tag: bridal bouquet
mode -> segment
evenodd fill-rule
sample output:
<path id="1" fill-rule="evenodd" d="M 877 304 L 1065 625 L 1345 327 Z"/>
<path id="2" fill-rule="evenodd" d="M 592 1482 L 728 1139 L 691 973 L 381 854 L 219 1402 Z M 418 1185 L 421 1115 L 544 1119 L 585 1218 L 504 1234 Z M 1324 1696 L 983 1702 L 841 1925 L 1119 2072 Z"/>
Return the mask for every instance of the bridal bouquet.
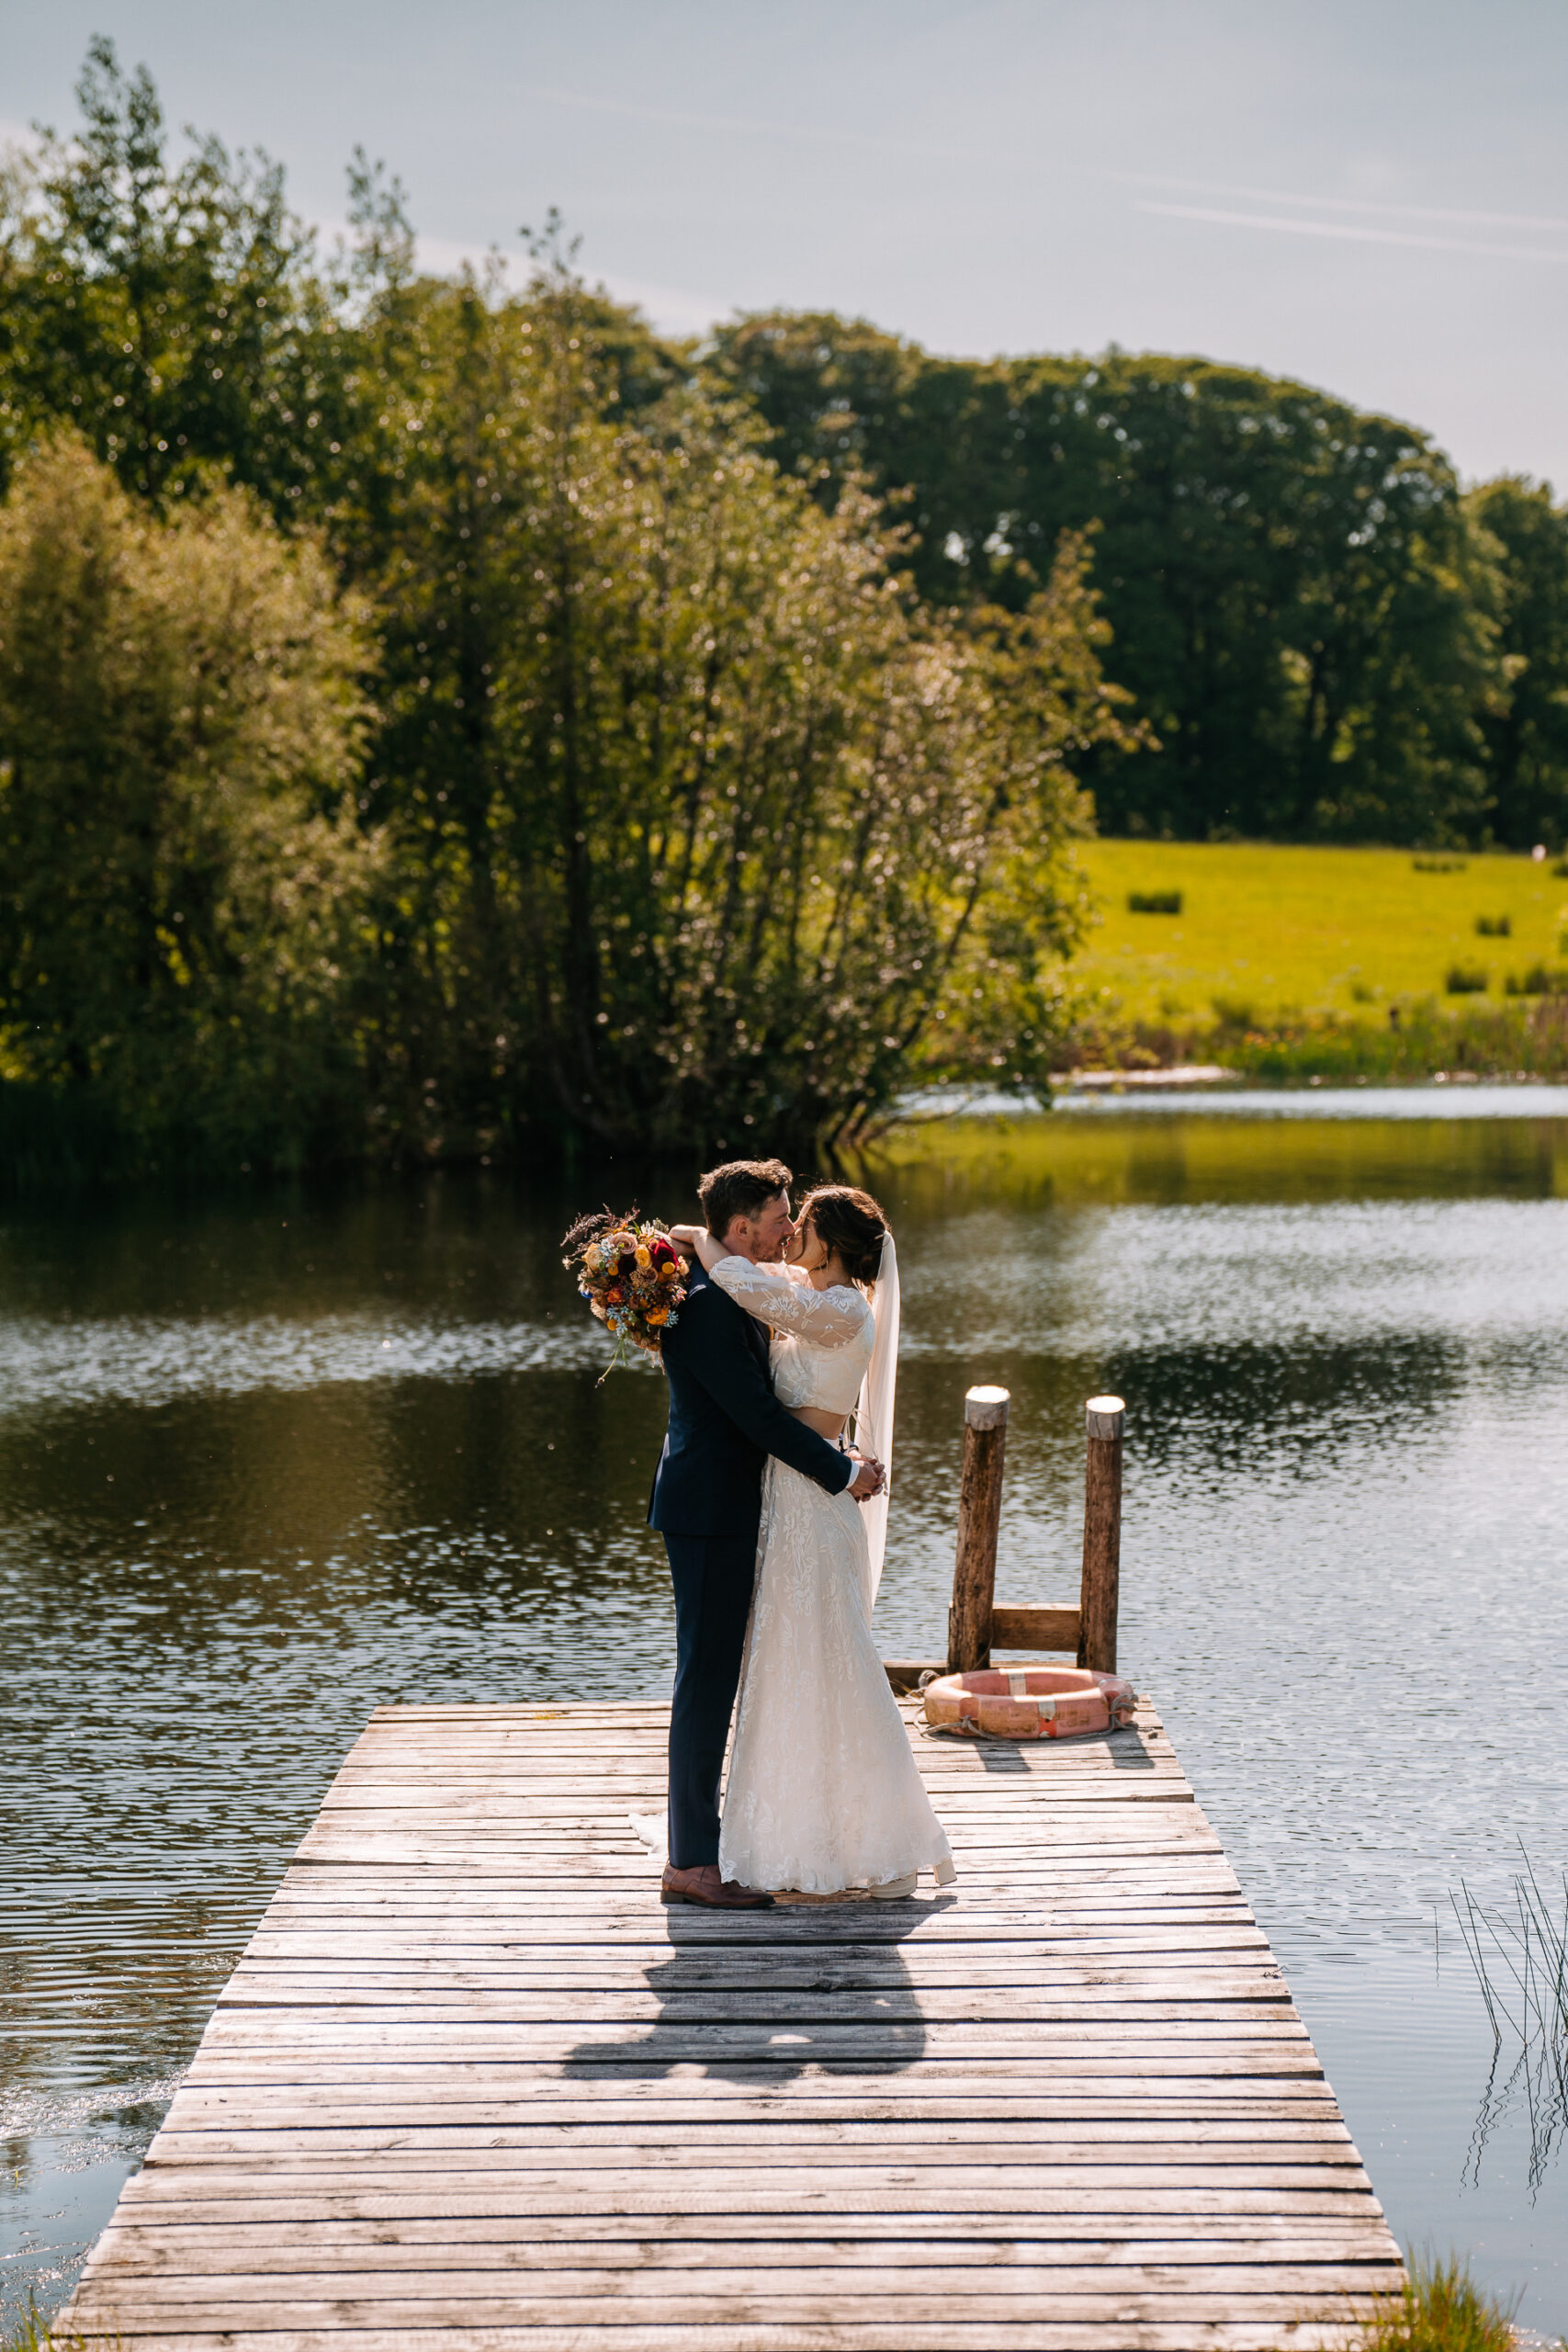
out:
<path id="1" fill-rule="evenodd" d="M 685 1263 L 663 1227 L 651 1221 L 637 1222 L 635 1212 L 622 1218 L 604 1209 L 579 1218 L 563 1238 L 564 1266 L 578 1276 L 580 1293 L 595 1317 L 606 1325 L 615 1340 L 615 1351 L 601 1380 L 617 1365 L 629 1366 L 628 1344 L 660 1360 L 663 1331 L 675 1324 L 687 1295 L 681 1280 Z"/>

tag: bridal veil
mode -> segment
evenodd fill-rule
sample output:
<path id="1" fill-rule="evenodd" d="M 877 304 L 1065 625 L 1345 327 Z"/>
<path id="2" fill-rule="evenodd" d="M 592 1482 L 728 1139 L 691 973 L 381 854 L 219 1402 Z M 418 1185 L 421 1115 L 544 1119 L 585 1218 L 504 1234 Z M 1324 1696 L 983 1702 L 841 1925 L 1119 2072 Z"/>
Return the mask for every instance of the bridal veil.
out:
<path id="1" fill-rule="evenodd" d="M 861 1450 L 881 1461 L 887 1474 L 884 1490 L 862 1507 L 870 1555 L 871 1598 L 874 1602 L 883 1569 L 891 1486 L 895 1399 L 900 1316 L 899 1279 L 896 1247 L 891 1231 L 885 1233 L 873 1304 L 875 1329 L 872 1356 L 856 1410 L 856 1440 Z"/>

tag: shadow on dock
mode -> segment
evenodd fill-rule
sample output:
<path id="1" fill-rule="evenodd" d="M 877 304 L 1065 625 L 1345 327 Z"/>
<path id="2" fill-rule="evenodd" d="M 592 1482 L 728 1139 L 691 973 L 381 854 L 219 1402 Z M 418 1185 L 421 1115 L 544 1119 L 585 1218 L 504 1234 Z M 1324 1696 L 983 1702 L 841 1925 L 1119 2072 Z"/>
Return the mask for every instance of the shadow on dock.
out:
<path id="1" fill-rule="evenodd" d="M 775 1911 L 725 1916 L 672 1909 L 666 1919 L 673 1953 L 643 1972 L 663 2011 L 642 2041 L 615 2044 L 585 2041 L 569 2052 L 564 2070 L 569 2076 L 623 2080 L 664 2077 L 676 2069 L 755 2085 L 761 2070 L 769 2080 L 786 2080 L 811 2069 L 856 2075 L 900 2071 L 926 2057 L 927 2026 L 900 1946 L 927 1919 L 953 1904 L 953 1895 L 895 1906 L 861 1899 L 781 1904 Z M 771 1940 L 769 1924 L 788 1922 Z"/>

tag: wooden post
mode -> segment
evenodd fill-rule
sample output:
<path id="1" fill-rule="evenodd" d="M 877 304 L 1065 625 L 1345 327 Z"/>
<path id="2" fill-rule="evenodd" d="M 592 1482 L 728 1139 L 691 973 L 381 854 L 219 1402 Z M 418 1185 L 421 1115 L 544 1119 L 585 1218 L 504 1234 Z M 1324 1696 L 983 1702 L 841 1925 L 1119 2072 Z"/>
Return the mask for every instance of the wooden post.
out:
<path id="1" fill-rule="evenodd" d="M 951 1673 L 984 1668 L 989 1662 L 998 1538 L 1010 1394 L 1005 1388 L 983 1385 L 969 1389 L 965 1400 L 964 1446 L 953 1601 L 950 1611 L 947 1670 Z"/>
<path id="2" fill-rule="evenodd" d="M 1124 1418 L 1124 1402 L 1116 1396 L 1096 1396 L 1087 1403 L 1088 1453 L 1077 1666 L 1113 1674 L 1116 1670 L 1119 1594 L 1119 1557 Z"/>

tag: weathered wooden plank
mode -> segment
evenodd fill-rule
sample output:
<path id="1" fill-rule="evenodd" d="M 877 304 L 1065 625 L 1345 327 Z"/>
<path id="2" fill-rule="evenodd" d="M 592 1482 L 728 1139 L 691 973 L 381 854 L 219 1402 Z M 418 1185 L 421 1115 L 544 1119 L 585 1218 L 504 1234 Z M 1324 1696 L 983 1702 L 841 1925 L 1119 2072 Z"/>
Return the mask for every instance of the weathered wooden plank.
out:
<path id="1" fill-rule="evenodd" d="M 562 2306 L 585 2299 L 605 2310 L 623 2307 L 627 2317 L 675 2322 L 699 2305 L 705 2320 L 725 2316 L 758 2324 L 774 2312 L 787 2320 L 842 2319 L 875 2308 L 928 2319 L 951 2303 L 952 2290 L 940 2270 L 928 2266 L 842 2277 L 833 2270 L 789 2272 L 761 2283 L 747 2267 L 685 2274 L 645 2273 L 633 2267 L 581 2273 L 561 2271 L 540 2282 L 524 2273 L 507 2280 L 482 2270 L 416 2273 L 351 2270 L 344 2276 L 300 2274 L 267 2279 L 230 2273 L 182 2280 L 148 2280 L 138 2288 L 134 2301 L 146 2324 L 176 2324 L 189 2312 L 197 2324 L 212 2325 L 229 2303 L 278 2326 L 310 2324 L 331 2312 L 377 2314 L 429 2322 L 429 2302 L 437 2301 L 466 2328 L 558 2319 Z M 1038 2316 L 1043 2298 L 1058 2317 L 1108 2320 L 1124 2316 L 1176 2316 L 1221 2292 L 1231 2305 L 1288 2324 L 1299 2312 L 1304 2291 L 1300 2274 L 1269 2287 L 1251 2276 L 1152 2280 L 1140 2272 L 1044 2285 L 1049 2271 L 978 2273 L 965 2290 L 982 2307 L 975 2315 L 988 2328 Z M 1306 2272 L 1306 2293 L 1315 2287 L 1324 2304 L 1370 2284 L 1330 2270 L 1316 2281 Z M 105 2280 L 105 2319 L 112 2319 L 115 2298 Z"/>
<path id="2" fill-rule="evenodd" d="M 1213 2285 L 1215 2270 L 1224 2270 L 1225 2286 L 1289 2290 L 1293 2280 L 1310 2286 L 1335 2273 L 1347 2286 L 1364 2285 L 1371 2272 L 1398 2273 L 1382 2239 L 1367 2233 L 1362 2259 L 1345 2239 L 1270 2238 L 1063 2241 L 941 2240 L 938 2263 L 930 2239 L 817 2238 L 795 2241 L 748 2238 L 732 2258 L 752 2273 L 768 2270 L 852 2276 L 858 2288 L 867 2276 L 892 2279 L 910 2268 L 934 2267 L 942 2279 L 971 2271 L 1015 2289 L 1034 2277 L 1045 2293 L 1053 2283 L 1100 2286 L 1108 2275 L 1135 2270 L 1139 2283 L 1190 2290 Z M 540 2243 L 466 2236 L 445 2244 L 425 2235 L 377 2236 L 369 2224 L 344 2224 L 336 2230 L 263 2233 L 219 2227 L 180 2231 L 109 2229 L 94 2255 L 94 2272 L 128 2278 L 181 2270 L 190 2278 L 265 2280 L 322 2275 L 333 2254 L 346 2256 L 335 2276 L 366 2266 L 364 2276 L 439 2275 L 443 2267 L 473 2273 L 570 2272 L 587 2276 L 628 2267 L 664 2278 L 689 2272 L 699 2259 L 704 2277 L 724 2263 L 719 2248 L 735 2240 L 647 2239 Z M 978 2275 L 962 2291 L 982 2290 Z"/>
<path id="3" fill-rule="evenodd" d="M 636 2052 L 574 2061 L 569 2065 L 470 2055 L 423 2060 L 380 2056 L 339 2057 L 316 2046 L 305 2051 L 198 2052 L 186 2079 L 220 2088 L 231 2083 L 344 2084 L 444 2081 L 525 2089 L 530 2097 L 592 2099 L 600 2091 L 615 2097 L 668 2097 L 683 2078 L 678 2063 L 644 2062 Z M 1309 2098 L 1323 2088 L 1322 2074 L 1314 2058 L 1249 2047 L 1239 2052 L 1205 2047 L 1201 2056 L 1141 2052 L 1108 2055 L 1097 2046 L 1094 2050 L 1095 2081 L 1109 2097 L 1122 2087 L 1138 2095 L 1229 2102 L 1237 2095 L 1279 2098 L 1294 2088 Z M 722 2071 L 741 2088 L 786 2098 L 796 2082 L 819 2094 L 825 2081 L 843 2073 L 875 2079 L 910 2103 L 932 2093 L 964 2097 L 976 2109 L 989 2095 L 982 2075 L 986 2061 L 904 2053 L 863 2063 L 784 2067 L 776 2052 L 772 2061 L 733 2060 Z M 993 2092 L 1031 2090 L 1040 2095 L 1081 2088 L 1086 2054 L 1083 2047 L 1056 2059 L 1007 2054 L 991 2064 Z M 706 2059 L 685 2067 L 685 2079 L 706 2079 Z M 722 2096 L 716 2081 L 706 2097 Z"/>
<path id="4" fill-rule="evenodd" d="M 703 2160 L 692 2143 L 691 2119 L 667 2125 L 624 2121 L 570 2124 L 528 2121 L 525 2103 L 477 2121 L 417 2109 L 377 2115 L 349 2105 L 328 2113 L 272 2098 L 213 2112 L 178 2102 L 155 2137 L 153 2161 L 169 2165 L 297 2154 L 309 2163 L 324 2152 L 512 2150 L 535 2160 L 567 2165 L 602 2161 L 612 2149 L 623 2163 L 657 2161 L 683 2165 Z M 785 2160 L 838 2161 L 836 2152 L 873 2153 L 884 2162 L 931 2164 L 961 2150 L 967 2163 L 1060 2154 L 1064 2136 L 1056 2120 L 1009 2121 L 967 2119 L 934 2128 L 904 2118 L 878 2125 L 857 2119 L 806 2123 L 753 2115 L 714 2120 L 703 2137 L 706 2153 Z M 1355 2163 L 1357 2154 L 1343 2124 L 1258 2126 L 1187 2125 L 1144 2120 L 1112 2123 L 1080 2118 L 1074 2120 L 1071 2149 L 1102 2161 L 1154 2149 L 1167 2161 L 1186 2160 L 1201 2150 L 1203 2161 L 1254 2166 L 1281 2162 Z"/>
<path id="5" fill-rule="evenodd" d="M 519 1948 L 514 1930 L 502 1926 L 480 1937 L 436 1928 L 410 1935 L 383 1923 L 360 1933 L 304 1928 L 260 1929 L 251 1938 L 241 1964 L 247 1969 L 336 1966 L 437 1971 L 449 1967 L 570 1968 L 619 1977 L 672 1962 L 669 1938 L 595 1958 L 592 1948 L 574 1947 L 569 1961 L 531 1942 Z M 1235 1957 L 1239 1965 L 1269 1948 L 1262 1930 L 1226 1913 L 1160 1927 L 1040 1928 L 945 1952 L 923 1945 L 911 1948 L 909 1961 L 950 1977 L 957 1971 L 1034 1970 L 1066 1963 L 1132 1965 L 1194 1956 Z M 764 1960 L 739 1946 L 676 1952 L 679 1966 L 716 1981 L 731 1971 L 767 1972 L 770 1982 L 787 1982 L 789 1973 L 819 1967 L 830 1973 L 893 1965 L 886 1949 L 863 1947 L 847 1957 L 827 1949 L 815 1958 L 770 1951 Z"/>
<path id="6" fill-rule="evenodd" d="M 785 2216 L 815 2213 L 819 2233 L 826 2215 L 839 2232 L 863 2214 L 902 2219 L 905 2227 L 934 2211 L 967 2220 L 1012 2215 L 1015 2232 L 1055 2233 L 1058 2222 L 1072 2215 L 1103 2229 L 1157 2222 L 1168 2234 L 1174 2216 L 1188 2220 L 1301 2217 L 1317 2227 L 1328 2217 L 1370 2222 L 1382 2212 L 1374 2197 L 1357 2190 L 1140 2188 L 1111 2196 L 1100 2183 L 1082 2189 L 1049 2188 L 1032 2179 L 1013 2190 L 974 2177 L 919 2203 L 903 2178 L 877 2185 L 833 2178 L 817 2189 L 804 2188 L 799 2179 L 744 2175 L 714 2188 L 693 2177 L 664 2188 L 642 2176 L 628 2188 L 586 2177 L 556 2189 L 495 2183 L 469 2188 L 452 2179 L 423 2186 L 392 2180 L 317 2187 L 310 2182 L 254 2180 L 230 2192 L 203 2170 L 181 2173 L 179 2195 L 150 2167 L 126 2184 L 118 2208 L 125 2223 L 146 2208 L 156 2218 L 198 2219 L 216 2212 L 261 2220 L 434 2218 L 464 2214 L 505 2222 L 521 2230 L 536 2217 L 555 2214 L 570 2220 L 594 2213 L 625 2220 L 667 2215 L 695 2224 L 708 2214 L 765 2216 L 771 2228 Z"/>
<path id="7" fill-rule="evenodd" d="M 1147 1965 L 1127 1966 L 1124 1956 L 1075 1968 L 1064 1961 L 999 1966 L 990 1985 L 973 1963 L 946 1971 L 928 1964 L 906 1969 L 895 1956 L 859 1972 L 840 1962 L 836 1972 L 807 1956 L 774 1976 L 756 1968 L 701 1973 L 683 1962 L 654 1962 L 637 1970 L 584 1969 L 579 1984 L 569 1963 L 545 1968 L 494 1963 L 457 1965 L 268 1960 L 242 1966 L 220 1997 L 224 2006 L 273 2006 L 298 2001 L 416 2006 L 431 2001 L 577 1998 L 594 2001 L 666 1999 L 734 2001 L 755 1998 L 808 2006 L 812 1997 L 877 1997 L 917 1993 L 934 2001 L 973 1998 L 1005 2001 L 1099 1996 L 1131 1997 L 1283 1999 L 1283 1978 L 1271 1965 L 1245 1966 L 1246 1955 L 1179 1952 L 1147 1955 Z M 649 1993 L 650 1973 L 659 1993 Z"/>
<path id="8" fill-rule="evenodd" d="M 952 2316 L 930 2325 L 895 2317 L 796 2325 L 771 2318 L 763 2326 L 692 2319 L 671 2325 L 588 2324 L 570 2320 L 537 2325 L 486 2324 L 481 2339 L 484 2352 L 953 2352 Z M 177 2327 L 132 2321 L 122 2309 L 103 2334 L 141 2352 L 449 2352 L 461 2339 L 443 2314 L 425 2312 L 420 2323 L 362 2324 L 338 2314 L 322 2326 L 200 2327 L 186 2315 Z M 1245 2320 L 1200 2319 L 1170 2323 L 1119 2319 L 1101 2324 L 1086 2322 L 1015 2324 L 1008 2327 L 1008 2352 L 1275 2352 L 1280 2323 L 1256 2317 Z M 1338 2312 L 1320 2324 L 1301 2321 L 1292 2324 L 1291 2342 L 1302 2352 L 1343 2352 L 1346 2319 Z"/>
<path id="9" fill-rule="evenodd" d="M 602 2067 L 582 2073 L 517 2065 L 501 2071 L 463 2064 L 423 2066 L 414 2062 L 302 2066 L 269 2056 L 254 2063 L 226 2061 L 188 2075 L 179 2095 L 209 2101 L 211 2109 L 257 2098 L 392 2104 L 477 2104 L 500 2110 L 522 2105 L 558 2124 L 580 2111 L 587 2121 L 655 2114 L 676 2124 L 755 2113 L 775 2118 L 907 2117 L 923 2130 L 935 2119 L 1043 2118 L 1061 2122 L 1100 2116 L 1189 2117 L 1194 2121 L 1267 2115 L 1311 2118 L 1338 2113 L 1323 2076 L 1174 2074 L 1140 2078 L 1134 2072 L 1085 2078 L 1066 2066 L 1016 2071 L 951 2067 L 928 2062 L 881 2070 L 738 2068 L 724 2071 Z"/>
<path id="10" fill-rule="evenodd" d="M 801 2197 L 879 2196 L 907 2188 L 913 2202 L 947 2208 L 950 2197 L 970 2198 L 982 2165 L 985 2188 L 1002 2196 L 1101 2194 L 1110 2203 L 1154 2191 L 1194 2196 L 1301 2191 L 1336 2197 L 1371 2188 L 1354 2151 L 1276 2152 L 1275 2160 L 1233 2163 L 1223 2149 L 1193 2150 L 1179 2160 L 1156 2161 L 1155 2151 L 1098 2148 L 1087 2163 L 1081 2151 L 992 2143 L 978 2159 L 951 2149 L 831 2147 L 808 2150 L 756 2141 L 660 2153 L 659 2194 L 677 2200 L 684 2191 L 665 2177 L 689 2172 L 700 2192 L 750 2202 L 751 2195 L 780 2188 Z M 509 2145 L 499 2134 L 484 2148 L 411 2147 L 391 2135 L 369 2135 L 360 2155 L 311 2146 L 312 2134 L 281 2134 L 282 2145 L 270 2150 L 252 2132 L 239 2160 L 227 2165 L 214 2154 L 197 2165 L 166 2154 L 141 2176 L 148 2199 L 182 2193 L 209 2198 L 249 2195 L 259 2188 L 315 2187 L 317 2173 L 334 2189 L 385 2184 L 414 2195 L 424 2183 L 436 2194 L 524 2182 L 527 2193 L 615 2201 L 647 2193 L 649 2166 L 642 2157 L 617 2148 L 544 2150 Z"/>
<path id="11" fill-rule="evenodd" d="M 905 2130 L 929 2147 L 990 2143 L 1003 2128 L 1014 2146 L 1049 2141 L 1079 2147 L 1123 2143 L 1158 2147 L 1272 2144 L 1350 2147 L 1349 2132 L 1328 2100 L 1230 2100 L 1210 2109 L 1189 2100 L 1120 2100 L 1110 2098 L 927 2100 L 914 2115 L 901 2100 L 876 2098 L 874 2084 L 866 2084 L 858 2098 L 785 2100 L 750 2097 L 701 2102 L 710 2133 L 740 2134 L 760 2125 L 777 2145 L 876 2138 L 879 2148 Z M 171 2133 L 262 2129 L 369 2129 L 395 2124 L 408 2131 L 529 2131 L 557 2148 L 601 2142 L 610 2134 L 641 2146 L 689 2141 L 694 2115 L 692 2100 L 593 2100 L 580 2120 L 532 2090 L 525 2098 L 465 2098 L 415 2084 L 406 2087 L 237 2083 L 229 2092 L 186 2085 L 175 2093 L 157 2146 Z"/>
<path id="12" fill-rule="evenodd" d="M 780 2173 L 862 2180 L 897 2175 L 910 2188 L 939 2198 L 956 2170 L 984 2166 L 989 2176 L 1053 2188 L 1229 2188 L 1242 2177 L 1253 2188 L 1371 2188 L 1353 2147 L 1281 2147 L 1267 2142 L 1164 2150 L 1112 2144 L 1074 2145 L 1071 2163 L 1047 2141 L 979 2140 L 956 2147 L 904 2138 L 863 2147 L 830 2141 L 722 2140 L 694 2147 L 670 2142 L 642 2143 L 630 2132 L 601 2147 L 531 2145 L 502 2132 L 448 2136 L 407 2126 L 381 2131 L 254 2130 L 225 2133 L 160 2132 L 154 2164 L 174 2170 L 209 2167 L 225 2181 L 300 2180 L 323 2170 L 333 2182 L 367 2175 L 371 2159 L 378 2177 L 539 2179 L 592 2173 L 596 2195 L 605 2175 L 619 2179 L 652 2164 L 663 2171 L 763 2177 Z"/>
<path id="13" fill-rule="evenodd" d="M 1387 2262 L 1390 2241 L 1381 2217 L 1321 2217 L 1306 2222 L 1288 2217 L 1209 2215 L 1195 2223 L 1165 2215 L 1056 2215 L 1046 2223 L 1032 2216 L 897 2212 L 824 2217 L 808 2213 L 639 2216 L 633 2230 L 622 2215 L 588 2212 L 536 2215 L 523 2234 L 504 2211 L 496 2220 L 467 2213 L 365 2218 L 290 2213 L 262 2222 L 232 2205 L 149 2211 L 116 2217 L 90 2259 L 93 2267 L 114 2248 L 116 2266 L 184 2274 L 211 2248 L 232 2264 L 243 2249 L 264 2266 L 284 2250 L 306 2255 L 320 2246 L 410 2248 L 429 2260 L 432 2247 L 516 2252 L 536 2269 L 622 2258 L 622 2251 L 647 2248 L 671 2263 L 739 2245 L 757 2249 L 762 2264 L 784 2267 L 797 2248 L 809 2260 L 829 2244 L 848 2262 L 874 2262 L 889 2246 L 941 2247 L 941 2261 L 1008 2264 L 1023 2257 L 1119 2265 L 1162 2257 L 1162 2249 L 1219 2267 L 1236 2261 Z"/>
<path id="14" fill-rule="evenodd" d="M 699 2247 L 704 2260 L 725 2258 L 718 2249 L 743 2244 L 746 2260 L 771 2268 L 820 2262 L 827 2248 L 849 2267 L 865 2267 L 904 2256 L 927 2261 L 937 2245 L 943 2267 L 1001 2266 L 1044 2256 L 1104 2268 L 1169 2263 L 1207 2267 L 1289 2260 L 1303 2263 L 1387 2263 L 1389 2241 L 1381 2222 L 1328 2223 L 1308 2233 L 1296 2224 L 1246 2218 L 1205 2222 L 1200 2235 L 1122 2231 L 1113 2237 L 1095 2234 L 1093 2222 L 1068 2219 L 1045 2235 L 1029 2234 L 1006 2217 L 919 2216 L 919 2236 L 900 2235 L 898 2217 L 862 2217 L 825 2229 L 819 2216 L 784 2216 L 762 2230 L 747 2216 L 649 2217 L 631 2237 L 615 2216 L 546 2217 L 525 2239 L 474 2217 L 413 2218 L 396 2222 L 333 2219 L 254 2226 L 208 2214 L 196 2222 L 144 2215 L 110 2223 L 91 2257 L 94 2268 L 177 2270 L 183 2262 L 269 2270 L 315 2267 L 324 2247 L 382 2248 L 388 2264 L 430 2264 L 449 2251 L 458 2259 L 540 2269 L 614 2266 L 627 2257 L 667 2268 L 686 2267 Z"/>
<path id="15" fill-rule="evenodd" d="M 1115 1981 L 1025 1987 L 946 1989 L 886 1984 L 863 1989 L 664 1987 L 604 1991 L 570 1987 L 391 1989 L 338 1984 L 324 1987 L 250 1976 L 220 1996 L 217 2015 L 232 2024 L 240 2011 L 307 2027 L 313 2023 L 426 2027 L 554 2024 L 724 2025 L 855 2024 L 901 2016 L 928 2022 L 1014 2025 L 1106 2019 L 1273 2025 L 1295 2016 L 1278 1977 L 1221 1975 L 1215 1983 L 1179 1984 L 1165 1976 L 1129 1984 L 1119 1975 Z"/>

